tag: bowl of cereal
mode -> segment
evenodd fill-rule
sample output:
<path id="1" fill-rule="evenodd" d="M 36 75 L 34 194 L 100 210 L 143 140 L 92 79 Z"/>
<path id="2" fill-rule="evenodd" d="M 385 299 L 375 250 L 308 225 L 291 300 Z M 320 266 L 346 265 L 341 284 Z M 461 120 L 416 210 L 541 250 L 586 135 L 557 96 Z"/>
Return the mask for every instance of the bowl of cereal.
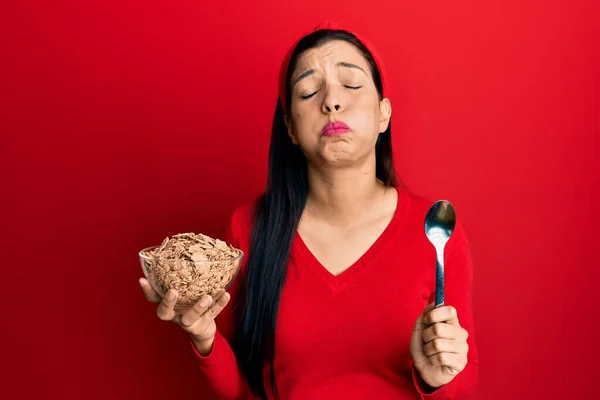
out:
<path id="1" fill-rule="evenodd" d="M 182 311 L 194 304 L 207 294 L 214 299 L 224 290 L 229 288 L 239 272 L 244 255 L 242 251 L 219 239 L 215 239 L 203 234 L 187 233 L 181 233 L 164 239 L 161 245 L 148 247 L 139 252 L 139 259 L 145 276 L 154 290 L 162 299 L 169 289 L 175 289 L 178 294 L 177 302 L 174 308 Z"/>

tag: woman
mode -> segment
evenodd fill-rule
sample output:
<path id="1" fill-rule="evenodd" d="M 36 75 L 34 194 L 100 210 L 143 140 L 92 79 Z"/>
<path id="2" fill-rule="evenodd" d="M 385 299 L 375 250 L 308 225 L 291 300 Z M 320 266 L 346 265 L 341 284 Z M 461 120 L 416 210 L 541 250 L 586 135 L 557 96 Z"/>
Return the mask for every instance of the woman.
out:
<path id="1" fill-rule="evenodd" d="M 434 309 L 432 302 L 435 285 L 435 252 L 424 236 L 423 220 L 431 203 L 419 198 L 397 183 L 392 157 L 390 100 L 384 97 L 385 73 L 377 51 L 363 38 L 326 21 L 296 43 L 284 59 L 279 78 L 279 95 L 272 130 L 267 191 L 256 203 L 239 207 L 233 214 L 225 240 L 247 254 L 239 279 L 215 301 L 207 296 L 182 316 L 172 311 L 177 295 L 173 290 L 161 301 L 145 279 L 139 280 L 147 300 L 158 303 L 158 317 L 178 323 L 189 335 L 208 391 L 217 399 L 259 398 L 306 399 L 465 399 L 474 389 L 478 376 L 477 355 L 472 332 L 471 297 L 471 265 L 467 238 L 459 225 L 446 248 L 446 305 Z"/>

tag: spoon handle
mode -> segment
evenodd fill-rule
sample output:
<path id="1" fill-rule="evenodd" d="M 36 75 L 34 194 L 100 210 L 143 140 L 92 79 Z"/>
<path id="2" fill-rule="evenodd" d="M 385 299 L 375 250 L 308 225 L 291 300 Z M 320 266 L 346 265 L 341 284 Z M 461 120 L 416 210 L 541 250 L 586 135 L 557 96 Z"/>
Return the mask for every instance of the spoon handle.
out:
<path id="1" fill-rule="evenodd" d="M 444 268 L 443 263 L 440 263 L 440 259 L 436 259 L 436 278 L 435 301 L 435 307 L 444 306 Z"/>

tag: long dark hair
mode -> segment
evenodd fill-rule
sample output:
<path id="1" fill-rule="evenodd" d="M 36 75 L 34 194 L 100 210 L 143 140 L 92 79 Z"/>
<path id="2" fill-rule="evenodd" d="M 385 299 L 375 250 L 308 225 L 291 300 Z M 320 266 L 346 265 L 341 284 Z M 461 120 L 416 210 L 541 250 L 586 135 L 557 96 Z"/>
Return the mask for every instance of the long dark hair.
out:
<path id="1" fill-rule="evenodd" d="M 279 100 L 274 115 L 269 153 L 269 165 L 266 191 L 256 202 L 253 228 L 238 316 L 238 323 L 234 346 L 240 369 L 255 396 L 266 399 L 266 392 L 263 380 L 264 365 L 269 365 L 272 391 L 277 394 L 273 365 L 275 354 L 274 341 L 280 297 L 285 279 L 291 244 L 296 232 L 307 198 L 308 187 L 307 176 L 307 160 L 299 147 L 293 144 L 288 134 L 284 120 L 285 112 Z M 299 41 L 291 57 L 287 74 L 286 99 L 290 99 L 290 80 L 299 55 L 309 49 L 317 47 L 331 40 L 343 40 L 356 46 L 368 61 L 377 90 L 381 99 L 383 95 L 381 76 L 371 54 L 355 36 L 345 31 L 333 30 L 318 30 Z M 396 185 L 397 180 L 393 163 L 390 120 L 387 131 L 380 133 L 376 146 L 376 177 L 388 186 Z"/>

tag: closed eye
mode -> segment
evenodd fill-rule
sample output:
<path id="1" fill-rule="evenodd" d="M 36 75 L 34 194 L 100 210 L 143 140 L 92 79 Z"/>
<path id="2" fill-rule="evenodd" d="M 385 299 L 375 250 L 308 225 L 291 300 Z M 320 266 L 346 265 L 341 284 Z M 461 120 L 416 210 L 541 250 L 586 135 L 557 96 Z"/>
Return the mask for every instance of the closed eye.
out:
<path id="1" fill-rule="evenodd" d="M 308 99 L 312 97 L 320 91 L 316 91 L 308 95 L 301 96 L 302 99 L 304 100 Z"/>
<path id="2" fill-rule="evenodd" d="M 307 95 L 302 96 L 300 97 L 304 100 L 308 99 L 312 97 L 320 91 L 316 91 L 312 93 Z M 354 90 L 360 89 L 363 86 L 356 86 L 344 85 L 344 87 Z"/>

